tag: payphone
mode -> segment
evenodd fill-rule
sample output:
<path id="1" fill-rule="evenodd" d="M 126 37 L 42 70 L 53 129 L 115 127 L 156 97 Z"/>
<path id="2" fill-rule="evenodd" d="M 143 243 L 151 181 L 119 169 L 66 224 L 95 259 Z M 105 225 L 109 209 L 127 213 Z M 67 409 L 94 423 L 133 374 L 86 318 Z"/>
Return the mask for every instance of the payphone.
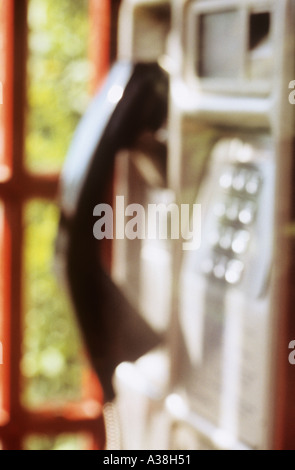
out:
<path id="1" fill-rule="evenodd" d="M 201 1 L 186 3 L 182 19 L 183 25 L 182 46 L 185 51 L 181 72 L 171 82 L 171 141 L 170 162 L 171 185 L 182 199 L 194 191 L 203 211 L 202 233 L 203 241 L 200 249 L 194 253 L 186 253 L 181 260 L 178 316 L 188 361 L 178 363 L 179 387 L 178 400 L 184 400 L 187 427 L 196 431 L 196 446 L 203 443 L 212 448 L 270 448 L 274 438 L 275 372 L 277 365 L 279 326 L 282 309 L 279 304 L 285 261 L 279 254 L 289 244 L 281 235 L 282 228 L 290 224 L 290 214 L 282 208 L 289 200 L 292 182 L 291 172 L 283 176 L 293 156 L 294 116 L 287 97 L 288 84 L 294 72 L 294 42 L 291 31 L 294 18 L 294 2 L 251 2 Z M 193 170 L 197 160 L 201 170 Z"/>
<path id="2" fill-rule="evenodd" d="M 292 234 L 292 201 L 294 110 L 288 99 L 289 85 L 295 74 L 294 34 L 295 4 L 294 0 L 123 0 L 119 23 L 119 62 L 79 128 L 64 170 L 61 189 L 63 214 L 59 245 L 72 298 L 94 362 L 109 399 L 115 387 L 123 449 L 270 449 L 291 444 L 292 426 L 287 437 L 279 442 L 278 432 L 285 436 L 286 419 L 278 397 L 289 397 L 292 372 L 287 367 L 289 342 L 295 338 L 294 323 L 291 319 Z M 114 237 L 111 279 L 105 277 L 99 261 L 98 242 L 92 234 L 93 216 L 93 208 L 103 200 L 102 186 L 114 160 L 114 201 L 118 195 L 129 205 L 140 204 L 144 212 L 150 204 L 159 205 L 169 221 L 169 206 L 201 205 L 201 242 L 198 249 L 184 251 L 176 237 Z M 81 254 L 81 236 L 89 256 Z M 103 320 L 97 320 L 102 310 Z"/>

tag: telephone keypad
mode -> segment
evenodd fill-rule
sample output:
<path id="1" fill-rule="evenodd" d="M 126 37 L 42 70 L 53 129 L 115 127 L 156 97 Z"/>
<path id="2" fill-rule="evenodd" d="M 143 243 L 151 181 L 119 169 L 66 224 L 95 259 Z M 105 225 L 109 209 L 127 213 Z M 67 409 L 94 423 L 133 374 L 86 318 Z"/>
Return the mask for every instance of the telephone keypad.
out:
<path id="1" fill-rule="evenodd" d="M 231 198 L 223 202 L 216 204 L 214 208 L 214 213 L 218 219 L 226 218 L 228 223 L 235 222 L 239 222 L 245 225 L 251 224 L 254 220 L 256 209 L 256 205 L 254 202 L 250 201 L 243 202 L 241 199 L 235 198 Z"/>
<path id="2" fill-rule="evenodd" d="M 250 232 L 242 229 L 238 229 L 224 225 L 220 225 L 217 231 L 211 233 L 210 238 L 210 243 L 213 248 L 218 248 L 224 251 L 230 251 L 233 253 L 238 255 L 246 253 L 250 240 Z"/>
<path id="3" fill-rule="evenodd" d="M 219 182 L 220 188 L 226 191 L 231 190 L 237 193 L 245 193 L 251 196 L 256 196 L 260 189 L 261 183 L 261 179 L 256 169 L 248 168 L 250 169 L 242 168 L 235 169 L 233 168 L 229 168 L 220 176 Z"/>
<path id="4" fill-rule="evenodd" d="M 202 269 L 203 273 L 207 275 L 212 275 L 216 279 L 225 281 L 232 285 L 237 284 L 241 279 L 244 269 L 244 264 L 241 260 L 237 259 L 232 259 L 226 256 L 217 255 L 212 258 L 205 259 L 202 265 Z"/>
<path id="5" fill-rule="evenodd" d="M 217 200 L 213 207 L 214 219 L 213 226 L 209 240 L 211 255 L 207 256 L 202 266 L 203 273 L 212 277 L 218 280 L 222 280 L 231 285 L 236 285 L 241 281 L 245 266 L 242 257 L 246 254 L 250 244 L 252 227 L 256 217 L 258 197 L 262 183 L 262 179 L 257 167 L 235 164 L 227 167 L 220 177 L 219 182 L 220 191 L 216 198 Z"/>

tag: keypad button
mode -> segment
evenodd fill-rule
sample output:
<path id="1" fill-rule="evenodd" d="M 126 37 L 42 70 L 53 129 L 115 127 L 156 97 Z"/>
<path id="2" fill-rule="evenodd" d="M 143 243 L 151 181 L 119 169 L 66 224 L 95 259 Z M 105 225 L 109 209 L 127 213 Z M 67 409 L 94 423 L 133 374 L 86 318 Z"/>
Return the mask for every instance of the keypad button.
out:
<path id="1" fill-rule="evenodd" d="M 244 265 L 242 261 L 238 260 L 232 260 L 227 264 L 225 276 L 225 280 L 230 284 L 234 285 L 239 283 L 241 279 L 244 269 Z"/>
<path id="2" fill-rule="evenodd" d="M 233 252 L 238 255 L 243 254 L 245 253 L 248 247 L 250 239 L 250 234 L 246 230 L 242 230 L 235 233 L 231 247 Z"/>
<path id="3" fill-rule="evenodd" d="M 238 216 L 239 221 L 244 225 L 248 225 L 252 223 L 254 219 L 255 212 L 255 208 L 254 204 L 250 203 L 247 203 L 242 206 Z"/>
<path id="4" fill-rule="evenodd" d="M 259 191 L 260 187 L 260 179 L 258 175 L 255 175 L 251 177 L 246 184 L 245 188 L 247 193 L 252 196 L 256 196 Z"/>
<path id="5" fill-rule="evenodd" d="M 251 161 L 253 157 L 254 149 L 252 145 L 246 142 L 245 141 L 242 147 L 242 149 L 241 147 L 237 156 L 237 160 L 242 163 L 247 163 Z"/>
<path id="6" fill-rule="evenodd" d="M 233 171 L 231 170 L 227 170 L 220 178 L 219 182 L 222 189 L 227 190 L 231 188 L 233 181 Z"/>

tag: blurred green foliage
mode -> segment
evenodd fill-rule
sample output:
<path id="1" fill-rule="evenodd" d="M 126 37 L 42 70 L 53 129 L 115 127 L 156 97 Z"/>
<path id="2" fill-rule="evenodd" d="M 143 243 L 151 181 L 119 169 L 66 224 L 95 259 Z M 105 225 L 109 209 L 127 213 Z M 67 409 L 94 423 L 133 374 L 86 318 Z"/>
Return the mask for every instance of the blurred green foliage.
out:
<path id="1" fill-rule="evenodd" d="M 28 105 L 29 111 L 27 121 L 26 163 L 30 171 L 37 172 L 46 172 L 55 171 L 60 169 L 74 130 L 89 101 L 88 88 L 90 72 L 90 64 L 88 58 L 88 0 L 60 0 L 56 1 L 44 0 L 30 0 L 28 17 L 29 29 L 28 84 Z"/>
<path id="2" fill-rule="evenodd" d="M 54 437 L 47 436 L 43 435 L 32 435 L 28 437 L 25 441 L 24 446 L 24 450 L 78 450 L 85 449 L 87 445 L 87 440 L 83 436 L 67 434 L 61 434 L 61 435 Z"/>
<path id="3" fill-rule="evenodd" d="M 89 64 L 87 57 L 88 39 L 88 0 L 29 0 L 29 11 L 28 107 L 27 114 L 26 163 L 30 171 L 47 173 L 60 169 L 76 126 L 88 102 Z M 53 203 L 44 201 L 30 201 L 25 208 L 25 307 L 26 305 L 23 357 L 21 366 L 24 379 L 23 400 L 26 406 L 35 408 L 45 404 L 61 405 L 69 400 L 79 400 L 81 393 L 82 370 L 85 358 L 81 356 L 81 343 L 78 330 L 66 297 L 53 272 L 54 243 L 58 224 L 58 209 Z"/>
<path id="4" fill-rule="evenodd" d="M 26 305 L 24 340 L 24 352 L 22 362 L 22 373 L 25 378 L 24 401 L 27 406 L 35 408 L 43 404 L 61 405 L 68 400 L 76 400 L 80 398 L 82 376 L 83 358 L 79 333 L 76 323 L 64 292 L 58 283 L 53 269 L 54 245 L 58 220 L 58 210 L 53 204 L 39 201 L 27 203 L 25 214 L 26 237 L 25 242 L 25 268 L 26 272 L 25 281 Z"/>

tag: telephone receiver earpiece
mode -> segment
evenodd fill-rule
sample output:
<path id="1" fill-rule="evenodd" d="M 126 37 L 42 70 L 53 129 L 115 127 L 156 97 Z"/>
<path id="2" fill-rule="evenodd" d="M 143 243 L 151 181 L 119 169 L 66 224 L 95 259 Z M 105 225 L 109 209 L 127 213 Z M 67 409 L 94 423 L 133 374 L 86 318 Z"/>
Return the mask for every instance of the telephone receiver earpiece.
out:
<path id="1" fill-rule="evenodd" d="M 157 130 L 165 120 L 167 111 L 168 80 L 164 71 L 156 64 L 141 64 L 117 63 L 112 69 L 103 87 L 94 98 L 78 127 L 68 153 L 62 174 L 60 188 L 61 215 L 56 247 L 56 258 L 66 284 L 93 365 L 103 389 L 105 402 L 114 399 L 113 374 L 117 365 L 124 361 L 134 361 L 161 342 L 161 338 L 145 321 L 131 305 L 103 268 L 100 255 L 101 241 L 97 241 L 93 234 L 94 219 L 93 214 L 94 207 L 98 204 L 103 203 L 112 175 L 115 157 L 119 150 L 131 148 L 140 133 L 146 130 L 153 131 Z"/>

